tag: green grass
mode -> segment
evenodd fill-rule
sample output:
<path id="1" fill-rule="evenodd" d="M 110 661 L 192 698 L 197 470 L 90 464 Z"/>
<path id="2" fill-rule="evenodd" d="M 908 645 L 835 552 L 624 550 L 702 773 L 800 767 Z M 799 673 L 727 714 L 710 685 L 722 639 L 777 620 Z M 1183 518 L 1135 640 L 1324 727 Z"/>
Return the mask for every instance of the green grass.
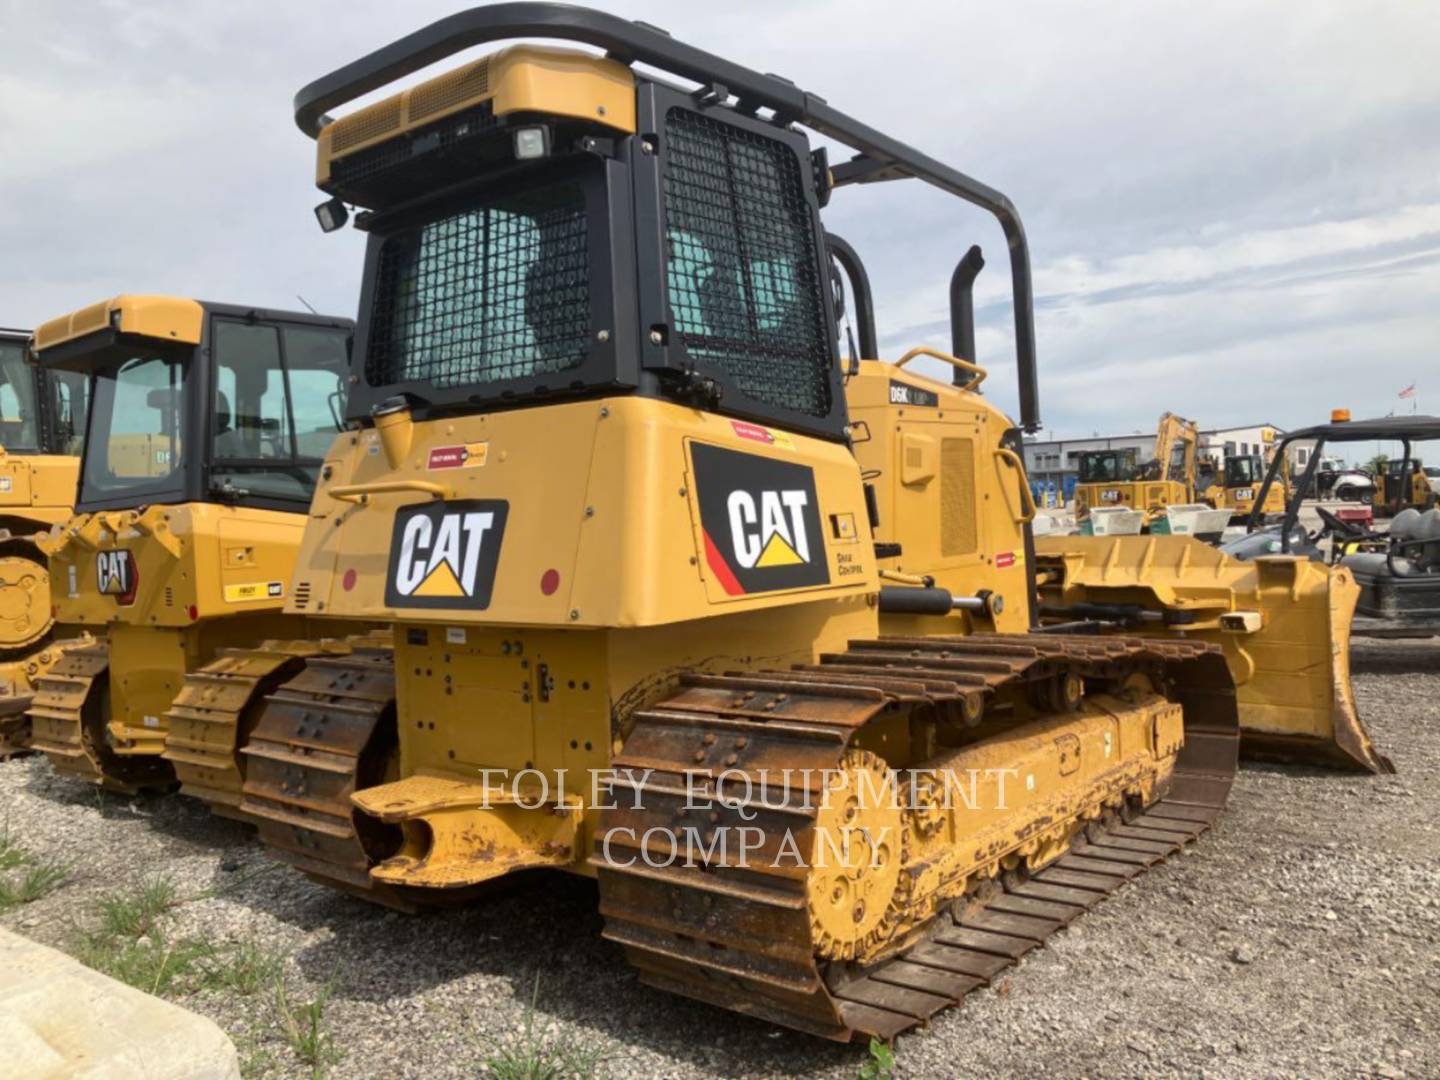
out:
<path id="1" fill-rule="evenodd" d="M 276 1014 L 291 1050 L 299 1061 L 310 1068 L 312 1077 L 316 1080 L 324 1076 L 328 1067 L 339 1062 L 344 1054 L 336 1045 L 325 1021 L 325 1012 L 331 992 L 329 984 L 322 988 L 318 996 L 307 1002 L 292 1002 L 283 977 L 275 979 L 274 1002 Z"/>
<path id="2" fill-rule="evenodd" d="M 535 1008 L 539 993 L 540 980 L 537 974 L 531 1000 L 527 1006 L 520 1031 L 507 1039 L 489 1040 L 490 1050 L 483 1062 L 487 1075 L 502 1080 L 591 1080 L 599 1075 L 604 1053 L 598 1046 L 588 1045 L 565 1033 L 536 1031 Z"/>
<path id="3" fill-rule="evenodd" d="M 11 870 L 6 878 L 0 878 L 0 912 L 39 900 L 58 889 L 68 879 L 69 869 L 65 864 L 51 860 L 34 860 L 17 871 Z"/>
<path id="4" fill-rule="evenodd" d="M 29 860 L 30 856 L 26 850 L 18 844 L 11 835 L 7 824 L 0 831 L 0 871 L 6 871 L 19 867 Z"/>
<path id="5" fill-rule="evenodd" d="M 239 940 L 214 949 L 203 966 L 204 988 L 229 992 L 244 996 L 250 996 L 275 983 L 281 978 L 284 958 L 280 952 L 268 948 L 253 940 Z"/>
<path id="6" fill-rule="evenodd" d="M 256 940 L 242 939 L 213 945 L 197 937 L 173 935 L 168 916 L 182 904 L 205 897 L 181 897 L 172 879 L 153 875 L 124 890 L 115 891 L 97 901 L 74 931 L 70 950 L 83 964 L 153 995 L 175 997 L 204 991 L 249 997 L 271 987 L 273 1013 L 288 1049 L 316 1080 L 344 1057 L 325 1018 L 332 988 L 327 984 L 312 1000 L 295 1001 L 284 977 L 284 954 Z M 242 1071 L 247 1076 L 263 1075 L 282 1067 L 260 1036 L 251 1036 Z"/>
<path id="7" fill-rule="evenodd" d="M 99 901 L 102 931 L 108 936 L 137 939 L 147 936 L 157 925 L 160 918 L 178 905 L 177 890 L 172 880 L 162 874 L 143 879 L 138 887 L 127 892 L 113 893 Z"/>
<path id="8" fill-rule="evenodd" d="M 75 943 L 73 952 L 82 963 L 113 978 L 151 994 L 162 996 L 190 992 L 203 979 L 204 963 L 211 955 L 211 947 L 195 938 L 172 939 L 156 926 L 140 938 L 123 938 L 103 931 L 82 933 Z"/>
<path id="9" fill-rule="evenodd" d="M 58 889 L 68 879 L 70 871 L 67 864 L 57 859 L 39 857 L 30 852 L 14 838 L 7 825 L 0 832 L 0 913 L 39 900 Z"/>

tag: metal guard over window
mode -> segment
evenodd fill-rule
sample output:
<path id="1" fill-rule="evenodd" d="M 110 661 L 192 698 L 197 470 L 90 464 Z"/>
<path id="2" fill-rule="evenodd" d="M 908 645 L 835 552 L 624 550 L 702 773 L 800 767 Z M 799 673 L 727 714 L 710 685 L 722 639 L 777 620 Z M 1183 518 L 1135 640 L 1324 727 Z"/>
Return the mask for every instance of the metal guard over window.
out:
<path id="1" fill-rule="evenodd" d="M 388 236 L 380 255 L 365 366 L 366 380 L 372 387 L 421 380 L 439 388 L 474 385 L 568 370 L 580 366 L 589 348 L 590 295 L 587 220 L 583 191 L 574 183 L 563 183 L 510 195 L 487 205 L 469 208 Z"/>
<path id="2" fill-rule="evenodd" d="M 748 397 L 771 406 L 814 416 L 827 416 L 832 406 L 829 373 L 832 362 L 815 251 L 814 221 L 805 193 L 799 157 L 784 142 L 686 109 L 670 108 L 665 119 L 666 152 L 664 182 L 666 277 L 671 321 L 675 337 L 697 365 L 718 368 Z"/>

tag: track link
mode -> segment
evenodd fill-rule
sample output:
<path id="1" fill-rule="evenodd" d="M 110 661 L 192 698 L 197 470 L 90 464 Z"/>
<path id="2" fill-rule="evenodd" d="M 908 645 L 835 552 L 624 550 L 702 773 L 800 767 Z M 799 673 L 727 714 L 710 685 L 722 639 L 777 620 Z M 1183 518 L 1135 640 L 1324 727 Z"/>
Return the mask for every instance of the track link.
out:
<path id="1" fill-rule="evenodd" d="M 321 882 L 395 907 L 413 907 L 401 895 L 371 881 L 369 867 L 398 847 L 398 832 L 358 816 L 349 799 L 355 791 L 393 778 L 395 743 L 395 681 L 391 649 L 363 642 L 347 655 L 318 655 L 306 660 L 302 669 L 273 692 L 241 751 L 247 758 L 240 812 L 255 822 L 272 855 Z"/>
<path id="2" fill-rule="evenodd" d="M 114 750 L 108 728 L 109 698 L 108 677 L 109 655 L 106 643 L 98 642 L 71 647 L 51 668 L 35 678 L 35 694 L 29 710 L 32 726 L 32 747 L 45 753 L 57 771 L 123 794 L 135 794 L 142 790 L 164 790 L 172 787 L 174 778 L 169 765 L 153 755 L 121 755 Z"/>
<path id="3" fill-rule="evenodd" d="M 33 701 L 33 693 L 0 695 L 0 762 L 31 753 L 31 724 L 28 711 Z"/>
<path id="4" fill-rule="evenodd" d="M 607 938 L 621 944 L 644 981 L 657 987 L 838 1041 L 870 1036 L 890 1039 L 960 1001 L 1121 885 L 1204 832 L 1222 810 L 1234 773 L 1239 736 L 1233 685 L 1219 650 L 1198 643 L 1051 635 L 977 635 L 963 638 L 883 638 L 859 642 L 794 671 L 725 676 L 687 675 L 676 693 L 639 713 L 616 766 L 614 808 L 604 811 L 594 854 Z M 806 836 L 815 823 L 814 790 L 765 792 L 744 811 L 715 802 L 699 812 L 687 803 L 696 777 L 712 778 L 721 773 L 817 775 L 836 768 L 856 732 L 898 705 L 942 709 L 979 724 L 998 692 L 1022 687 L 1037 703 L 1059 702 L 1069 675 L 1100 682 L 1144 670 L 1156 672 L 1185 711 L 1185 741 L 1167 791 L 1128 818 L 1092 823 L 1066 853 L 1032 874 L 1012 870 L 949 904 L 886 956 L 868 966 L 817 958 L 807 906 L 806 868 L 772 858 L 786 830 Z M 688 828 L 707 852 L 698 865 L 625 863 L 648 846 L 646 835 L 671 836 Z M 762 831 L 738 860 L 730 847 L 709 855 L 717 834 L 747 827 Z"/>
<path id="5" fill-rule="evenodd" d="M 243 777 L 239 752 L 264 700 L 284 681 L 299 672 L 306 660 L 326 653 L 347 654 L 351 649 L 343 642 L 269 641 L 254 648 L 228 648 L 219 650 L 212 662 L 188 674 L 167 715 L 167 730 L 164 758 L 172 763 L 183 793 L 206 802 L 215 813 L 245 818 L 241 811 Z"/>

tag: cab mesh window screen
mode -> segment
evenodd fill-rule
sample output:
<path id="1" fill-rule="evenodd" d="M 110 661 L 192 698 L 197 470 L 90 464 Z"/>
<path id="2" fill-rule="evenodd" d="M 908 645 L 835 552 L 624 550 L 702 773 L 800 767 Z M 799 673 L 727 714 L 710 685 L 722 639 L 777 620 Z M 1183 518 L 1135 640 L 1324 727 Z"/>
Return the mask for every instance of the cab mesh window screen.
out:
<path id="1" fill-rule="evenodd" d="M 783 142 L 675 107 L 666 114 L 665 201 L 668 293 L 673 332 L 694 360 L 723 370 L 747 396 L 770 405 L 822 417 L 830 412 L 829 368 L 832 363 L 818 275 L 812 214 L 805 200 L 799 157 Z"/>
<path id="2" fill-rule="evenodd" d="M 366 360 L 366 377 L 371 386 L 418 380 L 440 387 L 464 386 L 557 372 L 580 366 L 589 342 L 589 277 L 587 231 L 583 192 L 578 186 L 567 184 L 520 193 L 484 207 L 465 210 L 387 237 L 381 250 Z"/>

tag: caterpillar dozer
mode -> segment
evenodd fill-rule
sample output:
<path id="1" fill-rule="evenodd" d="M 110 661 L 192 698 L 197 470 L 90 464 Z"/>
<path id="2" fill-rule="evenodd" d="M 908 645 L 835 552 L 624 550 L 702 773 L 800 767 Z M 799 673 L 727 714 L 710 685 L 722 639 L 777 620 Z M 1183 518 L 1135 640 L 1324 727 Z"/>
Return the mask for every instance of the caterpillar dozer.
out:
<path id="1" fill-rule="evenodd" d="M 329 646 L 309 642 L 306 621 L 282 612 L 308 506 L 326 452 L 341 426 L 352 324 L 349 320 L 161 296 L 121 295 L 47 322 L 35 332 L 34 351 L 48 379 L 72 381 L 91 403 L 75 510 L 43 543 L 56 582 L 53 602 L 59 623 L 90 630 L 96 640 L 70 650 L 38 678 L 30 711 L 34 744 L 61 771 L 118 791 L 168 790 L 177 780 L 221 811 L 239 803 L 241 773 L 234 762 L 233 744 L 266 689 L 304 655 Z M 269 642 L 263 654 L 232 663 L 228 650 Z M 204 670 L 194 686 L 185 677 Z"/>
<path id="2" fill-rule="evenodd" d="M 1153 456 L 1148 462 L 1138 463 L 1133 450 L 1085 451 L 1079 458 L 1079 480 L 1075 492 L 1076 513 L 1083 515 L 1093 507 L 1128 507 L 1154 515 L 1163 513 L 1166 506 L 1194 504 L 1196 500 L 1196 463 L 1198 444 L 1198 429 L 1195 423 L 1167 411 L 1159 419 Z"/>
<path id="3" fill-rule="evenodd" d="M 394 646 L 310 659 L 275 691 L 239 749 L 247 761 L 241 806 L 275 854 L 315 878 L 379 899 L 427 903 L 523 869 L 555 868 L 597 878 L 606 934 L 653 985 L 828 1038 L 892 1037 L 946 1008 L 1217 818 L 1231 783 L 1237 743 L 1234 689 L 1219 651 L 1207 645 L 1033 633 L 1027 497 L 1016 426 L 975 391 L 985 373 L 968 359 L 929 353 L 965 376 L 965 386 L 941 384 L 871 355 L 840 366 L 833 287 L 819 210 L 833 194 L 860 184 L 914 178 L 993 213 L 1009 238 L 1025 427 L 1039 424 L 1028 253 L 1019 217 L 1005 196 L 843 114 L 812 94 L 614 16 L 560 4 L 520 3 L 472 9 L 442 20 L 306 86 L 296 99 L 297 124 L 318 142 L 321 226 L 341 226 L 354 206 L 368 239 L 347 420 L 321 471 L 286 612 L 389 625 Z M 591 49 L 512 45 L 333 120 L 326 113 L 464 49 L 523 37 L 559 39 Z M 806 128 L 856 152 L 835 165 L 809 144 Z"/>
<path id="4" fill-rule="evenodd" d="M 29 361 L 30 332 L 0 328 L 0 760 L 28 751 L 31 734 L 27 714 L 33 691 L 33 681 L 75 643 L 56 624 L 51 599 L 50 573 L 36 536 L 70 517 L 87 414 L 84 381 L 64 375 L 48 375 Z"/>
<path id="5" fill-rule="evenodd" d="M 1242 524 L 1250 519 L 1253 509 L 1259 506 L 1262 515 L 1281 514 L 1285 511 L 1289 469 L 1282 466 L 1279 482 L 1268 487 L 1264 503 L 1259 503 L 1258 498 L 1268 467 L 1267 459 L 1259 454 L 1245 455 L 1226 455 L 1217 483 L 1201 496 L 1209 499 L 1217 509 L 1231 510 L 1231 523 Z"/>

